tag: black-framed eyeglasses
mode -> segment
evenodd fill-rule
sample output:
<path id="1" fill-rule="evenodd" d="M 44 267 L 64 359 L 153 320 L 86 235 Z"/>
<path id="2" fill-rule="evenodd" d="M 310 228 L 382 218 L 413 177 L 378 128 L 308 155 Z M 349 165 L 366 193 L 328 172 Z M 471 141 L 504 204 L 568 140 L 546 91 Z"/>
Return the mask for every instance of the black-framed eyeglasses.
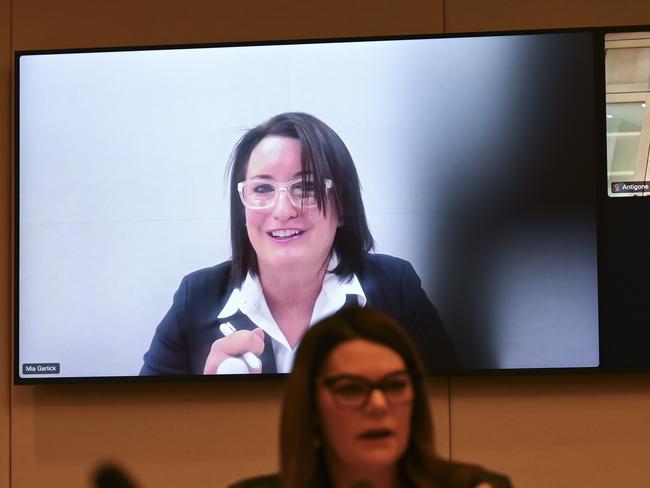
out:
<path id="1" fill-rule="evenodd" d="M 352 375 L 340 375 L 323 378 L 322 383 L 331 393 L 337 405 L 344 408 L 363 408 L 368 402 L 373 391 L 377 389 L 381 391 L 390 405 L 409 403 L 414 398 L 413 377 L 406 371 L 399 371 L 387 375 L 375 382 L 364 377 Z"/>
<path id="2" fill-rule="evenodd" d="M 299 178 L 283 183 L 261 179 L 246 180 L 237 184 L 237 188 L 242 202 L 247 208 L 258 210 L 271 208 L 275 203 L 280 192 L 285 191 L 289 197 L 292 204 L 296 207 L 314 207 L 317 203 L 317 183 L 311 180 L 303 181 L 303 178 Z M 324 179 L 322 183 L 326 194 L 333 185 L 332 179 Z"/>

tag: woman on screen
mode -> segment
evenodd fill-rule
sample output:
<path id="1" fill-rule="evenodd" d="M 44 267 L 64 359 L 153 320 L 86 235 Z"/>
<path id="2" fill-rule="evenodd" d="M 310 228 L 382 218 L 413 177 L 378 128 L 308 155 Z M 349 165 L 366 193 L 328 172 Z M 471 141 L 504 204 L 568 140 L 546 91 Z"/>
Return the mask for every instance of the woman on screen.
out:
<path id="1" fill-rule="evenodd" d="M 297 353 L 294 369 L 288 379 L 284 397 L 280 429 L 280 474 L 258 477 L 236 483 L 231 488 L 468 488 L 510 488 L 510 481 L 504 476 L 489 472 L 477 466 L 447 462 L 435 454 L 429 402 L 423 368 L 411 343 L 399 326 L 389 317 L 376 311 L 351 307 L 326 319 L 307 332 Z"/>
<path id="2" fill-rule="evenodd" d="M 140 374 L 147 375 L 258 373 L 285 373 L 291 370 L 296 347 L 309 326 L 349 304 L 373 307 L 384 311 L 396 319 L 419 346 L 430 370 L 447 371 L 458 367 L 457 355 L 436 311 L 421 287 L 420 279 L 407 261 L 384 255 L 372 254 L 373 239 L 367 225 L 356 168 L 344 143 L 331 128 L 317 118 L 304 113 L 283 113 L 248 131 L 236 145 L 229 163 L 232 259 L 213 267 L 197 271 L 185 277 L 175 295 L 172 306 L 157 328 Z"/>

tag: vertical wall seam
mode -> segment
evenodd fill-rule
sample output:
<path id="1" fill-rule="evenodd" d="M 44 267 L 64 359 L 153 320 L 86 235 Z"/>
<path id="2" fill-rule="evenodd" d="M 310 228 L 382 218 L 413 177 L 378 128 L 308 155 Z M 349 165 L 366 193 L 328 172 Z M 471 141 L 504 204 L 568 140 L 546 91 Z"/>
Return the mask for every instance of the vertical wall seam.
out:
<path id="1" fill-rule="evenodd" d="M 447 32 L 446 25 L 446 0 L 442 0 L 442 24 L 443 30 L 442 28 L 443 33 L 446 33 Z"/>
<path id="2" fill-rule="evenodd" d="M 447 378 L 448 402 L 448 424 L 449 428 L 448 429 L 449 433 L 448 442 L 449 457 L 451 461 L 453 461 L 452 440 L 452 396 L 451 392 L 452 386 L 452 379 L 450 375 Z"/>
<path id="3" fill-rule="evenodd" d="M 9 310 L 10 318 L 9 322 L 10 354 L 9 353 L 10 361 L 9 370 L 12 376 L 8 382 L 8 453 L 8 477 L 9 487 L 13 486 L 13 367 L 14 359 L 13 355 L 14 351 L 13 340 L 14 342 L 13 301 L 14 272 L 13 265 L 14 260 L 13 235 L 10 230 L 12 238 L 9 244 L 9 255 L 10 283 Z M 10 129 L 9 134 L 10 139 L 9 150 L 10 189 L 11 201 L 9 202 L 10 216 L 10 228 L 15 230 L 15 223 L 13 222 L 14 174 L 13 164 L 15 147 L 14 136 L 15 127 L 13 126 L 15 119 L 14 115 L 15 105 L 13 94 L 15 90 L 14 82 L 15 78 L 14 49 L 14 34 L 13 30 L 14 22 L 14 0 L 9 0 L 9 30 L 8 28 L 9 42 L 10 82 L 10 98 L 9 103 L 11 120 L 9 125 Z"/>

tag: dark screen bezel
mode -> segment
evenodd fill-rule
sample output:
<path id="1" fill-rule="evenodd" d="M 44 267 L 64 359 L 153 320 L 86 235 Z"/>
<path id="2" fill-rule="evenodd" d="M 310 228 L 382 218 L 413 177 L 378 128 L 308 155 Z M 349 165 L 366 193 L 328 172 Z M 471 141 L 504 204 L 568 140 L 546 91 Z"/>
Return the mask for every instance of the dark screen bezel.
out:
<path id="1" fill-rule="evenodd" d="M 157 50 L 330 43 L 426 39 L 434 39 L 574 33 L 591 33 L 593 46 L 594 86 L 594 139 L 597 145 L 596 156 L 598 163 L 595 193 L 597 217 L 598 315 L 600 365 L 595 367 L 563 368 L 487 369 L 469 369 L 458 371 L 439 371 L 429 372 L 431 377 L 452 376 L 538 375 L 559 374 L 645 373 L 650 370 L 650 362 L 641 366 L 627 366 L 613 363 L 609 350 L 612 346 L 612 332 L 616 327 L 611 317 L 616 311 L 611 308 L 611 295 L 616 284 L 611 284 L 609 269 L 612 254 L 618 247 L 616 242 L 612 242 L 613 222 L 617 214 L 631 211 L 636 215 L 648 214 L 650 199 L 640 198 L 611 198 L 607 196 L 606 158 L 605 85 L 604 39 L 606 33 L 632 32 L 650 30 L 649 25 L 565 29 L 548 29 L 463 33 L 447 33 L 368 37 L 301 39 L 215 43 L 130 46 L 92 48 L 16 51 L 14 62 L 14 94 L 13 237 L 12 317 L 13 327 L 13 353 L 14 385 L 66 384 L 190 382 L 284 380 L 285 374 L 204 376 L 198 375 L 176 376 L 147 376 L 21 377 L 19 360 L 19 228 L 19 137 L 20 87 L 19 72 L 20 57 L 29 55 L 114 52 Z M 645 242 L 650 243 L 650 235 Z"/>

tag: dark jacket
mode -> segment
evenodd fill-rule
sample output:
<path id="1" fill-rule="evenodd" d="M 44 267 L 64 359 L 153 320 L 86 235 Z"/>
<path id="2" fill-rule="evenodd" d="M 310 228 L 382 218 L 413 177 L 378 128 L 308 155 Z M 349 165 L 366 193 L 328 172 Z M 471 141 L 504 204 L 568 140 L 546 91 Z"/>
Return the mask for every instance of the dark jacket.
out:
<path id="1" fill-rule="evenodd" d="M 219 315 L 233 289 L 228 286 L 231 265 L 229 261 L 213 267 L 195 271 L 184 278 L 174 296 L 173 304 L 157 328 L 149 349 L 145 355 L 141 375 L 201 375 L 213 341 L 223 337 L 219 329 Z M 452 344 L 436 310 L 421 287 L 420 279 L 408 261 L 385 255 L 364 254 L 357 276 L 367 299 L 366 306 L 387 313 L 401 324 L 419 349 L 427 368 L 434 372 L 447 372 L 457 369 L 460 365 Z M 275 373 L 275 364 L 268 334 L 262 360 L 264 373 Z M 237 328 L 251 329 L 256 327 L 245 315 L 240 313 L 227 319 Z"/>
<path id="2" fill-rule="evenodd" d="M 493 488 L 512 488 L 510 481 L 506 476 L 485 470 L 481 466 L 459 463 L 446 463 L 438 480 L 432 482 L 431 486 L 437 488 L 474 488 L 481 483 L 490 483 Z M 281 488 L 279 474 L 272 475 L 260 476 L 240 481 L 227 488 Z"/>

